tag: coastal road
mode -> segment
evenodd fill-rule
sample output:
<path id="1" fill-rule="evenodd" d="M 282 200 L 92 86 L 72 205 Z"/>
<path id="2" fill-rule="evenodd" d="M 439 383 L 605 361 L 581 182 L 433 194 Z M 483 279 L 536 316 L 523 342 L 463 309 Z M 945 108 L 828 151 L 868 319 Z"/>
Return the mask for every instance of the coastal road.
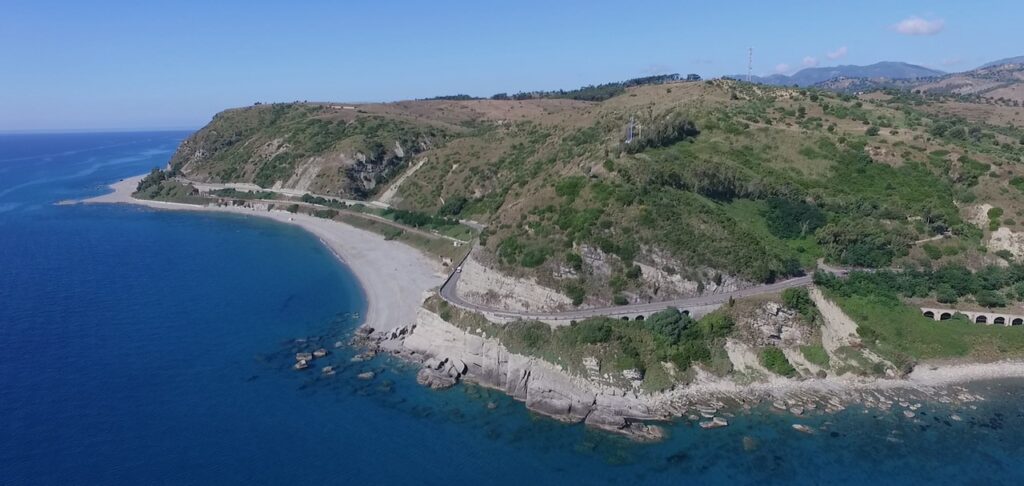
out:
<path id="1" fill-rule="evenodd" d="M 798 277 L 774 283 L 711 295 L 656 302 L 607 307 L 581 309 L 558 312 L 523 312 L 500 309 L 468 302 L 459 296 L 456 289 L 461 272 L 455 270 L 441 287 L 440 296 L 452 305 L 469 310 L 491 314 L 497 317 L 514 320 L 570 321 L 598 317 L 627 317 L 632 319 L 640 315 L 648 315 L 672 307 L 682 310 L 703 309 L 719 306 L 728 302 L 731 297 L 735 299 L 778 292 L 784 289 L 807 286 L 812 283 L 812 276 Z"/>

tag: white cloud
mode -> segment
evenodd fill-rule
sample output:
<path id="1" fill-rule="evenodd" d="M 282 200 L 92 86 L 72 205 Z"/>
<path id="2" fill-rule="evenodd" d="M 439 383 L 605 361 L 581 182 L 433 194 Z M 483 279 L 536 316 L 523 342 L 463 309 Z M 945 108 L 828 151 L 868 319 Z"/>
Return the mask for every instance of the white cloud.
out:
<path id="1" fill-rule="evenodd" d="M 780 74 L 786 73 L 790 70 L 790 66 L 788 64 L 784 63 L 780 63 L 775 66 L 775 73 Z"/>
<path id="2" fill-rule="evenodd" d="M 819 62 L 820 61 L 816 58 L 811 56 L 805 56 L 802 61 L 802 65 L 805 67 L 814 67 L 818 66 Z"/>
<path id="3" fill-rule="evenodd" d="M 848 49 L 846 46 L 842 46 L 835 50 L 836 51 L 831 51 L 826 54 L 827 58 L 831 60 L 837 60 L 845 57 L 848 53 Z"/>
<path id="4" fill-rule="evenodd" d="M 933 35 L 938 33 L 944 29 L 945 24 L 944 20 L 940 19 L 930 20 L 915 16 L 911 16 L 892 26 L 898 33 L 906 35 Z"/>

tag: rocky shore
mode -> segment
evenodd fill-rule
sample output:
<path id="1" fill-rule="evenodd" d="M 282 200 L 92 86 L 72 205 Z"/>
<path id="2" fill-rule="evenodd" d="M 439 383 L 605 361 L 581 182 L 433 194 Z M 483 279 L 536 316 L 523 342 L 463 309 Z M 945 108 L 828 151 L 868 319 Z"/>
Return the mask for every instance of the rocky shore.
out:
<path id="1" fill-rule="evenodd" d="M 511 352 L 497 340 L 458 328 L 428 310 L 420 308 L 415 323 L 382 332 L 364 326 L 358 330 L 352 344 L 366 348 L 371 352 L 387 352 L 403 359 L 422 364 L 416 378 L 420 384 L 435 389 L 449 388 L 464 380 L 501 391 L 524 403 L 529 410 L 567 423 L 583 423 L 591 427 L 627 436 L 638 441 L 655 441 L 664 438 L 665 430 L 654 422 L 685 420 L 709 429 L 728 426 L 728 419 L 762 404 L 794 418 L 794 429 L 808 433 L 815 432 L 800 423 L 800 419 L 809 415 L 838 412 L 853 404 L 881 411 L 901 412 L 906 419 L 913 420 L 923 401 L 947 404 L 954 410 L 967 410 L 983 397 L 968 392 L 958 384 L 977 380 L 1024 377 L 1024 361 L 1010 361 L 984 364 L 924 365 L 904 378 L 877 378 L 849 376 L 792 380 L 779 377 L 744 384 L 703 373 L 691 384 L 660 393 L 647 393 L 600 384 L 575 376 L 544 360 Z M 956 420 L 958 416 L 954 413 L 947 419 Z"/>
<path id="2" fill-rule="evenodd" d="M 663 429 L 644 421 L 670 419 L 670 415 L 658 412 L 647 405 L 641 396 L 609 387 L 596 389 L 584 380 L 575 377 L 542 360 L 510 352 L 496 340 L 465 332 L 425 309 L 420 309 L 415 324 L 382 333 L 363 326 L 357 334 L 355 344 L 389 352 L 402 358 L 422 363 L 416 379 L 420 384 L 436 389 L 448 388 L 463 380 L 499 390 L 524 403 L 530 410 L 561 421 L 573 423 L 583 422 L 592 427 L 628 435 L 636 440 L 657 440 L 663 437 Z"/>

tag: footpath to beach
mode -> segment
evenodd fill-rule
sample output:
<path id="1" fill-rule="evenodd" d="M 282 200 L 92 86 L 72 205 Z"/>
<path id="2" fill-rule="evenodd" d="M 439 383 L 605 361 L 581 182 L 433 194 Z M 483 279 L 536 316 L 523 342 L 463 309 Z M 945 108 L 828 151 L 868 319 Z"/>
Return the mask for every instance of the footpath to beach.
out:
<path id="1" fill-rule="evenodd" d="M 113 192 L 82 201 L 87 204 L 131 204 L 167 210 L 218 212 L 260 217 L 298 226 L 318 237 L 357 277 L 368 301 L 368 309 L 364 324 L 377 330 L 388 330 L 415 322 L 417 310 L 427 293 L 441 285 L 447 276 L 440 264 L 413 248 L 398 242 L 385 240 L 383 236 L 338 222 L 303 214 L 294 214 L 284 211 L 260 211 L 249 208 L 206 206 L 136 199 L 131 196 L 143 175 L 121 180 L 111 185 Z"/>

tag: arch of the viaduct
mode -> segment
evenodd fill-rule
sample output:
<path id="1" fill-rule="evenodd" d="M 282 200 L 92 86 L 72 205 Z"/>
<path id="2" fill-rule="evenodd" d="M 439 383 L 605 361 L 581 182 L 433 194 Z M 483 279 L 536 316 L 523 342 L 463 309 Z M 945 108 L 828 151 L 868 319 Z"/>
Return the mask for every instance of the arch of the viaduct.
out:
<path id="1" fill-rule="evenodd" d="M 921 307 L 921 311 L 925 317 L 938 321 L 951 319 L 955 314 L 961 314 L 965 316 L 972 322 L 982 324 L 986 324 L 1008 326 L 1013 326 L 1024 325 L 1024 315 L 1007 314 L 982 311 L 972 311 L 952 309 L 932 308 Z"/>

